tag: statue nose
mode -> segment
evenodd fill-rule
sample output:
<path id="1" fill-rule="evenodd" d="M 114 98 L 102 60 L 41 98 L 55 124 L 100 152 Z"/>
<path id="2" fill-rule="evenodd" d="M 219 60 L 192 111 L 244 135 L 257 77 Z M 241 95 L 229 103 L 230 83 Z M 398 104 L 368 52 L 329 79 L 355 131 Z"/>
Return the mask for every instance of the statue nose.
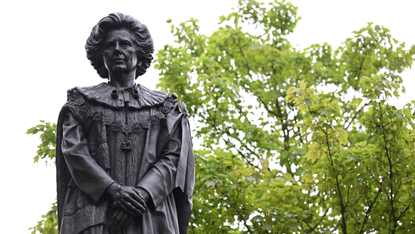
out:
<path id="1" fill-rule="evenodd" d="M 117 52 L 121 52 L 120 46 L 118 42 L 117 44 L 116 42 L 114 50 Z"/>

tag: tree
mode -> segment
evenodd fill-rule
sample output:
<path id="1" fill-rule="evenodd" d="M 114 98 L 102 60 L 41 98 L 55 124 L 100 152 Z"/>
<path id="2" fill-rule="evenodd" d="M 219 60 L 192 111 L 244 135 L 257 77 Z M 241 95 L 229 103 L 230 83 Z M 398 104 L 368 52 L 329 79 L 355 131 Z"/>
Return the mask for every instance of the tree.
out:
<path id="1" fill-rule="evenodd" d="M 196 123 L 195 135 L 203 142 L 196 152 L 197 164 L 197 176 L 191 233 L 331 233 L 337 231 L 344 233 L 413 233 L 414 172 L 413 103 L 407 104 L 402 110 L 390 105 L 386 101 L 393 95 L 399 98 L 399 92 L 405 92 L 400 73 L 412 65 L 415 46 L 406 51 L 404 44 L 393 39 L 388 29 L 370 24 L 358 31 L 335 50 L 329 44 L 313 45 L 303 50 L 292 47 L 286 36 L 293 31 L 299 19 L 296 14 L 296 7 L 284 1 L 276 1 L 267 6 L 255 1 L 241 0 L 235 12 L 220 19 L 220 28 L 210 36 L 201 35 L 199 21 L 192 19 L 172 28 L 177 44 L 166 46 L 158 52 L 156 66 L 160 71 L 160 88 L 177 93 L 188 106 Z"/>
<path id="2" fill-rule="evenodd" d="M 57 125 L 41 120 L 38 125 L 27 130 L 26 134 L 35 135 L 40 133 L 40 138 L 41 142 L 38 146 L 38 149 L 35 157 L 34 158 L 34 163 L 37 163 L 40 159 L 45 161 L 47 163 L 52 160 L 54 166 L 55 157 L 56 139 L 56 129 Z M 31 234 L 41 233 L 44 234 L 58 234 L 58 225 L 57 210 L 56 201 L 52 205 L 51 210 L 44 215 L 42 215 L 42 220 L 38 221 L 36 226 L 29 228 L 29 230 L 32 230 Z"/>
<path id="3" fill-rule="evenodd" d="M 240 0 L 235 12 L 221 18 L 219 29 L 209 36 L 199 33 L 200 25 L 195 18 L 176 26 L 172 25 L 172 32 L 176 38 L 176 45 L 167 45 L 157 53 L 156 68 L 160 70 L 160 88 L 177 94 L 187 105 L 195 124 L 194 135 L 196 152 L 196 183 L 190 233 L 376 233 L 414 233 L 414 178 L 415 171 L 413 121 L 414 101 L 400 108 L 388 104 L 388 99 L 405 91 L 400 74 L 414 62 L 415 46 L 406 51 L 405 45 L 392 38 L 388 29 L 370 23 L 345 41 L 343 45 L 335 49 L 326 43 L 321 45 L 316 44 L 301 50 L 290 45 L 286 36 L 294 30 L 299 18 L 296 14 L 297 8 L 285 1 L 276 1 L 268 5 L 252 0 Z M 55 145 L 41 136 L 40 158 L 50 156 L 49 151 Z M 43 124 L 38 132 L 48 132 L 54 127 Z"/>

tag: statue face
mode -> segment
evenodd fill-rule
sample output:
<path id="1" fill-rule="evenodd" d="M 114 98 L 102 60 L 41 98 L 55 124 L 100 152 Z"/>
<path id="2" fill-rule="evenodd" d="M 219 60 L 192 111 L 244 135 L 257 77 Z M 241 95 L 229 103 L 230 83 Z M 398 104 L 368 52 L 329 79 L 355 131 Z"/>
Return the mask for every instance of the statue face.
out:
<path id="1" fill-rule="evenodd" d="M 127 74 L 132 72 L 136 73 L 135 72 L 138 60 L 137 55 L 137 50 L 135 45 L 134 45 L 130 31 L 126 29 L 116 29 L 109 32 L 106 38 L 105 45 L 104 43 L 103 59 L 105 66 L 110 74 L 114 74 L 121 73 Z"/>

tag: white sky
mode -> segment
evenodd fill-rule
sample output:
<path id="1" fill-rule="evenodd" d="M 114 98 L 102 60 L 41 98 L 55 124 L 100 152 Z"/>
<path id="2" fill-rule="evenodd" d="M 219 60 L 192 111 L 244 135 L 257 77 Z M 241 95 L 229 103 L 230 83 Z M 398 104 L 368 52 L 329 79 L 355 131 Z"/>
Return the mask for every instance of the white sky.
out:
<path id="1" fill-rule="evenodd" d="M 67 89 L 76 86 L 89 86 L 103 81 L 91 66 L 85 55 L 84 44 L 93 26 L 103 17 L 112 12 L 122 12 L 131 15 L 147 25 L 154 39 L 156 52 L 165 45 L 173 43 L 173 38 L 170 33 L 170 24 L 164 23 L 170 17 L 176 25 L 192 17 L 201 20 L 202 32 L 208 35 L 214 31 L 220 16 L 231 12 L 231 7 L 238 5 L 236 0 L 181 0 L 89 1 L 46 1 L 16 0 L 1 2 L 0 65 L 4 87 L 0 92 L 0 97 L 3 102 L 1 121 L 3 125 L 0 137 L 0 147 L 2 151 L 0 161 L 1 194 L 0 199 L 2 203 L 0 215 L 1 233 L 29 233 L 28 228 L 34 225 L 49 208 L 55 197 L 55 171 L 53 166 L 46 167 L 44 163 L 32 164 L 38 142 L 38 137 L 24 135 L 27 129 L 37 124 L 41 119 L 55 123 L 61 106 L 65 103 Z M 295 31 L 290 37 L 292 44 L 304 48 L 311 44 L 328 42 L 334 47 L 338 46 L 348 37 L 352 36 L 351 32 L 366 26 L 366 22 L 373 22 L 389 28 L 395 38 L 409 46 L 415 44 L 415 31 L 412 26 L 415 22 L 414 5 L 410 0 L 397 0 L 391 1 L 377 0 L 291 0 L 293 4 L 299 7 L 298 15 L 302 17 Z M 403 74 L 408 93 L 395 103 L 401 105 L 415 98 L 411 89 L 415 84 L 414 79 L 415 73 L 413 69 Z M 153 89 L 158 80 L 158 73 L 152 67 L 138 82 Z"/>

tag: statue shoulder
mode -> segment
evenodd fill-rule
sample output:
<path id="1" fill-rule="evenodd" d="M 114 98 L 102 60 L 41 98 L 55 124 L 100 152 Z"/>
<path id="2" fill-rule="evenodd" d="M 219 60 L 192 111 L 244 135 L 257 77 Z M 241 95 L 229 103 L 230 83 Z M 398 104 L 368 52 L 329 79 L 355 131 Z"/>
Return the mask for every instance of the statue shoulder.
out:
<path id="1" fill-rule="evenodd" d="M 81 87 L 79 86 L 68 89 L 67 94 L 68 100 L 72 100 L 72 96 L 78 98 L 81 94 L 84 98 L 89 99 L 93 99 L 100 96 L 105 93 L 111 92 L 111 86 L 106 83 L 100 83 L 100 84 L 92 86 L 85 87 Z"/>

